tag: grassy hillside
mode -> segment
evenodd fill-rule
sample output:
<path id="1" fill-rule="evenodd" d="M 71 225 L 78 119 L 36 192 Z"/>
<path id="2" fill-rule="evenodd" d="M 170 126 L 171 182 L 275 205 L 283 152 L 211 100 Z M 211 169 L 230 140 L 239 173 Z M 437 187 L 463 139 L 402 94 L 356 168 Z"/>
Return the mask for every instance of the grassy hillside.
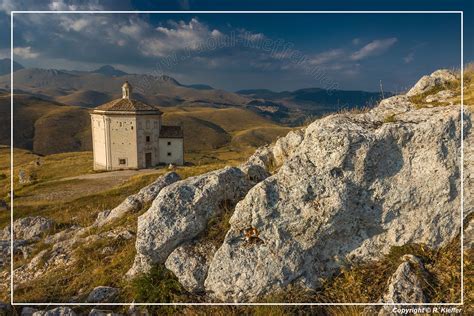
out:
<path id="1" fill-rule="evenodd" d="M 258 115 L 250 110 L 235 107 L 218 109 L 205 107 L 176 107 L 172 108 L 163 108 L 164 113 L 163 117 L 165 124 L 180 124 L 183 126 L 185 135 L 185 149 L 189 152 L 193 152 L 210 149 L 214 149 L 229 145 L 233 148 L 256 147 L 272 141 L 279 136 L 285 135 L 290 129 L 275 123 Z"/>
<path id="2" fill-rule="evenodd" d="M 89 116 L 87 110 L 79 107 L 69 106 L 59 103 L 53 101 L 49 101 L 26 94 L 18 94 L 14 96 L 14 126 L 14 147 L 19 148 L 28 149 L 40 154 L 49 154 L 68 151 L 77 151 L 90 149 L 91 145 Z M 10 95 L 5 92 L 0 94 L 0 140 L 0 144 L 5 145 L 10 145 Z"/>
<path id="3" fill-rule="evenodd" d="M 236 107 L 219 108 L 213 107 L 180 106 L 178 107 L 163 107 L 165 124 L 178 124 L 183 126 L 185 135 L 185 151 L 191 153 L 221 148 L 231 145 L 235 148 L 254 147 L 270 142 L 277 136 L 286 134 L 289 129 L 259 115 L 248 109 Z M 76 106 L 67 105 L 53 101 L 43 99 L 26 94 L 16 94 L 14 100 L 14 147 L 27 149 L 39 154 L 47 155 L 64 152 L 90 151 L 92 147 L 91 140 L 90 120 L 88 109 Z M 0 96 L 0 145 L 10 145 L 10 95 L 4 91 Z M 272 133 L 265 136 L 265 132 Z"/>

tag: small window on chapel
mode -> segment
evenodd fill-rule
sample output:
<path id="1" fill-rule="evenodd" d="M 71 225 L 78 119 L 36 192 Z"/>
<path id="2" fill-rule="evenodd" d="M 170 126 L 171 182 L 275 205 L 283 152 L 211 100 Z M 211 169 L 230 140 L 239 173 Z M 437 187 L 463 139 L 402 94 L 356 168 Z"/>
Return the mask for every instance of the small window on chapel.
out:
<path id="1" fill-rule="evenodd" d="M 170 146 L 171 144 L 170 140 L 169 142 L 168 140 L 167 145 Z"/>
<path id="2" fill-rule="evenodd" d="M 171 152 L 168 152 L 167 155 L 170 156 L 171 156 Z"/>
<path id="3" fill-rule="evenodd" d="M 120 127 L 123 127 L 123 123 L 121 122 L 119 123 Z"/>
<path id="4" fill-rule="evenodd" d="M 146 136 L 146 142 L 150 142 L 150 136 Z"/>
<path id="5" fill-rule="evenodd" d="M 126 165 L 126 159 L 120 158 L 119 160 L 119 164 L 122 165 Z"/>

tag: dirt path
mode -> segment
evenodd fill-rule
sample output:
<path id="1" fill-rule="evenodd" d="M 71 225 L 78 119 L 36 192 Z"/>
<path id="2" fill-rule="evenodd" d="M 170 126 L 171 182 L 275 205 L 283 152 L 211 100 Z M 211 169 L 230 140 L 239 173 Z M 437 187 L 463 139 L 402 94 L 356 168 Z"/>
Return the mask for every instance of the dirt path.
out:
<path id="1" fill-rule="evenodd" d="M 157 174 L 164 171 L 162 169 L 144 169 L 140 170 L 128 170 L 104 172 L 100 173 L 87 174 L 59 179 L 41 183 L 41 186 L 37 187 L 32 192 L 25 192 L 16 198 L 17 202 L 24 205 L 28 205 L 38 203 L 49 203 L 57 201 L 69 201 L 81 197 L 86 196 L 116 187 L 124 183 L 134 176 L 141 175 Z"/>
<path id="2" fill-rule="evenodd" d="M 63 178 L 56 181 L 79 180 L 86 180 L 103 179 L 114 178 L 119 181 L 125 178 L 128 180 L 131 177 L 137 175 L 142 175 L 158 173 L 163 171 L 163 169 L 142 169 L 138 170 L 124 170 L 104 172 L 87 174 L 71 177 Z"/>

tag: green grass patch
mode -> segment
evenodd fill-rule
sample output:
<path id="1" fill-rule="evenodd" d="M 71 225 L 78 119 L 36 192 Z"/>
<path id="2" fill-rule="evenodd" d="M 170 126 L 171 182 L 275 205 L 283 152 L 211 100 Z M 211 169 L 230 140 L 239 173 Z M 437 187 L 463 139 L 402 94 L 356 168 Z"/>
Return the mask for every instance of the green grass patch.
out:
<path id="1" fill-rule="evenodd" d="M 383 120 L 383 123 L 392 123 L 396 122 L 395 114 L 389 114 L 391 115 L 386 115 Z"/>

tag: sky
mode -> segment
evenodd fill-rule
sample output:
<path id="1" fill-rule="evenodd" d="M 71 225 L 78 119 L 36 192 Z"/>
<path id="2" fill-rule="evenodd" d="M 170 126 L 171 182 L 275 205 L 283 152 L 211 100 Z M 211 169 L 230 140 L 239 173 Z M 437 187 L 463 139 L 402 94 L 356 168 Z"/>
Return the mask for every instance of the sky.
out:
<path id="1" fill-rule="evenodd" d="M 142 73 L 154 75 L 169 75 L 184 84 L 204 84 L 231 91 L 263 88 L 279 91 L 313 87 L 333 89 L 379 91 L 381 82 L 384 90 L 394 92 L 406 90 L 422 76 L 440 68 L 460 68 L 460 53 L 461 23 L 459 14 L 228 14 L 183 13 L 137 14 L 62 14 L 32 13 L 14 15 L 14 60 L 27 67 L 47 68 L 88 71 L 107 64 L 131 73 Z M 0 57 L 10 57 L 10 10 L 276 10 L 464 10 L 465 63 L 474 60 L 473 38 L 474 32 L 473 1 L 386 1 L 381 4 L 375 1 L 332 1 L 327 4 L 320 2 L 309 4 L 301 1 L 283 2 L 234 2 L 180 1 L 172 2 L 94 0 L 89 1 L 50 0 L 46 1 L 4 0 L 0 3 Z"/>

